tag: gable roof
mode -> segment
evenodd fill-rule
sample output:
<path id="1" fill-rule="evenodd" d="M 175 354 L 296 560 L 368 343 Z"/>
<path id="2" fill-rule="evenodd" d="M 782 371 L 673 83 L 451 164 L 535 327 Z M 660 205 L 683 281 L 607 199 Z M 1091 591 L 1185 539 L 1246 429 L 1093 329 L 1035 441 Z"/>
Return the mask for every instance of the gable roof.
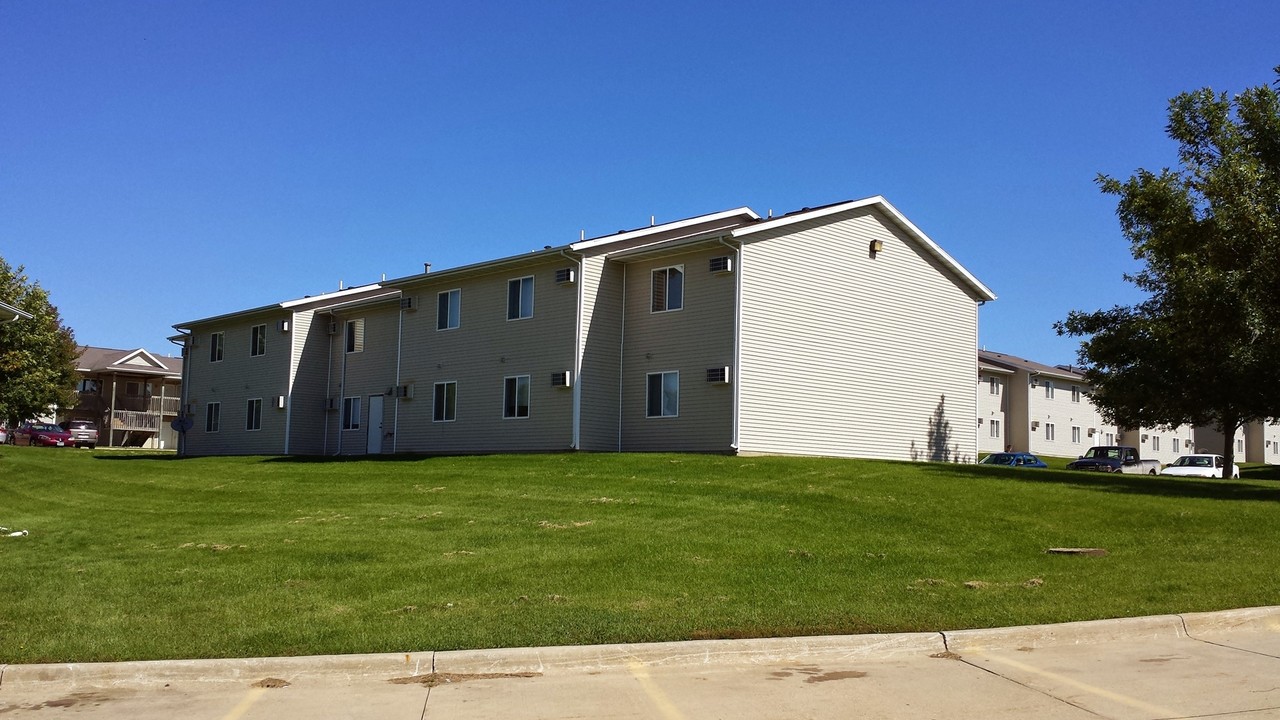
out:
<path id="1" fill-rule="evenodd" d="M 831 204 L 815 208 L 808 208 L 778 217 L 761 221 L 732 231 L 732 237 L 748 242 L 749 236 L 797 223 L 804 222 L 862 208 L 873 207 L 882 211 L 909 236 L 918 242 L 925 250 L 952 272 L 982 301 L 996 300 L 996 295 L 903 215 L 882 196 L 877 195 L 864 199 Z"/>
<path id="2" fill-rule="evenodd" d="M 1047 365 L 1015 356 L 980 349 L 978 355 L 980 366 L 984 364 L 991 365 L 993 369 L 1006 368 L 1010 370 L 1022 370 L 1034 375 L 1038 375 L 1084 383 L 1084 378 L 1082 372 L 1069 367 Z"/>
<path id="3" fill-rule="evenodd" d="M 130 350 L 80 346 L 80 353 L 77 363 L 77 371 L 84 373 L 118 372 L 163 376 L 167 378 L 180 379 L 182 371 L 182 359 L 174 357 L 159 357 L 142 348 Z"/>

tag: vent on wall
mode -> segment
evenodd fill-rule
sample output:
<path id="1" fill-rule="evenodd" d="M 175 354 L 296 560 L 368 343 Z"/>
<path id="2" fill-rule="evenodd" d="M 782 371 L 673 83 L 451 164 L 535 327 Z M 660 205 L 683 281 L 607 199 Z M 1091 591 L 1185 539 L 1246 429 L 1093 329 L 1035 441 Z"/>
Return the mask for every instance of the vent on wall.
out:
<path id="1" fill-rule="evenodd" d="M 559 284 L 573 284 L 576 280 L 576 271 L 572 268 L 560 268 L 555 271 L 555 282 Z"/>
<path id="2" fill-rule="evenodd" d="M 337 335 L 339 331 L 339 325 L 337 321 L 330 321 L 328 325 L 328 335 Z"/>
<path id="3" fill-rule="evenodd" d="M 417 307 L 416 297 L 412 296 L 405 296 L 400 299 L 400 309 L 409 312 L 416 311 Z"/>
<path id="4" fill-rule="evenodd" d="M 726 366 L 724 367 L 708 368 L 706 371 L 706 379 L 708 383 L 722 384 L 726 384 L 730 382 L 730 367 Z"/>
<path id="5" fill-rule="evenodd" d="M 566 371 L 556 372 L 551 375 L 551 386 L 556 387 L 570 387 L 572 384 L 572 371 Z"/>
<path id="6" fill-rule="evenodd" d="M 709 271 L 713 273 L 729 273 L 733 271 L 733 258 L 729 256 L 712 257 L 709 261 Z"/>
<path id="7" fill-rule="evenodd" d="M 414 395 L 414 384 L 406 384 L 395 387 L 395 397 L 406 400 L 413 399 Z"/>

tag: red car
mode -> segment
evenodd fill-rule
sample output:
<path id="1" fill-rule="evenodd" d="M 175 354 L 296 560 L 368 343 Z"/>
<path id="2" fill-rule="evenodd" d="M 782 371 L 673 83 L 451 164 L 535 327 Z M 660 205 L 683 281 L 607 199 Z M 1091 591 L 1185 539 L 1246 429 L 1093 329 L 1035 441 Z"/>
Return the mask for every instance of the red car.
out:
<path id="1" fill-rule="evenodd" d="M 39 423 L 27 422 L 11 432 L 13 445 L 36 445 L 61 447 L 71 445 L 72 441 L 72 435 L 56 425 L 47 423 Z"/>

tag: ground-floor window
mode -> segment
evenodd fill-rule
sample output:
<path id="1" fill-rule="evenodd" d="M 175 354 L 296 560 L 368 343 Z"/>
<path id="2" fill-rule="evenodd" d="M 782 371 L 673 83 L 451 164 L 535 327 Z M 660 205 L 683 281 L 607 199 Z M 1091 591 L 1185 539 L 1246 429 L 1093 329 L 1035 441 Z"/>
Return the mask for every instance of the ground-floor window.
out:
<path id="1" fill-rule="evenodd" d="M 206 411 L 206 432 L 218 432 L 220 427 L 220 402 L 212 402 L 207 404 Z"/>
<path id="2" fill-rule="evenodd" d="M 246 431 L 256 431 L 261 429 L 261 422 L 262 398 L 255 398 L 247 400 L 246 423 Z"/>
<path id="3" fill-rule="evenodd" d="M 1055 438 L 1055 425 L 1052 423 L 1045 423 L 1045 439 L 1048 441 L 1053 441 Z"/>
<path id="4" fill-rule="evenodd" d="M 347 397 L 343 400 L 342 423 L 342 430 L 358 430 L 360 427 L 361 409 L 361 398 L 357 397 Z"/>
<path id="5" fill-rule="evenodd" d="M 1001 421 L 994 419 L 990 421 L 990 437 L 994 438 L 998 438 L 1002 437 L 1001 430 Z"/>
<path id="6" fill-rule="evenodd" d="M 530 375 L 504 377 L 504 406 L 503 417 L 509 419 L 528 418 L 530 414 Z"/>
<path id="7" fill-rule="evenodd" d="M 456 381 L 435 383 L 434 388 L 433 413 L 433 422 L 453 422 L 456 418 L 456 405 L 457 385 Z"/>
<path id="8" fill-rule="evenodd" d="M 1081 441 L 1081 428 L 1077 426 L 1072 426 L 1072 443 L 1079 444 Z"/>
<path id="9" fill-rule="evenodd" d="M 678 417 L 679 393 L 679 371 L 669 371 L 667 372 L 651 373 L 647 375 L 647 417 Z"/>

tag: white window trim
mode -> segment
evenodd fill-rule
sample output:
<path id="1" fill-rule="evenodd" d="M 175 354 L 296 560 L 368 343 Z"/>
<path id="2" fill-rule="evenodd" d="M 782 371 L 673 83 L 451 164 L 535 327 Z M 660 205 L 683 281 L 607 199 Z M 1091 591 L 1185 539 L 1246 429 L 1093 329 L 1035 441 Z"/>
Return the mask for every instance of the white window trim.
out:
<path id="1" fill-rule="evenodd" d="M 506 304 L 507 309 L 506 313 L 508 322 L 515 322 L 525 320 L 532 319 L 534 315 L 535 298 L 534 298 L 536 287 L 533 275 L 508 279 L 507 301 Z M 518 281 L 522 284 L 526 279 L 530 285 L 528 315 L 524 315 L 523 300 L 523 288 L 519 294 L 521 301 L 517 309 L 517 317 L 511 317 L 510 298 L 510 292 L 511 284 Z"/>
<path id="2" fill-rule="evenodd" d="M 353 318 L 345 321 L 343 327 L 343 348 L 345 354 L 354 354 L 364 352 L 365 344 L 365 318 Z M 351 349 L 347 349 L 350 344 Z M 350 336 L 350 342 L 347 340 Z"/>
<path id="3" fill-rule="evenodd" d="M 456 330 L 460 328 L 461 316 L 461 288 L 454 288 L 449 290 L 441 291 L 438 294 L 436 307 L 437 317 L 437 332 L 442 332 Z M 449 317 L 452 313 L 446 312 L 446 327 L 440 327 L 439 306 L 440 297 L 445 296 L 451 296 L 456 292 L 458 325 L 448 326 Z M 452 308 L 452 301 L 450 301 L 450 311 Z"/>
<path id="4" fill-rule="evenodd" d="M 361 428 L 362 411 L 361 402 L 361 396 L 349 396 L 343 398 L 343 406 L 339 420 L 342 431 L 359 431 Z M 354 411 L 349 418 L 347 409 L 350 401 L 354 401 Z M 354 419 L 354 425 L 347 427 L 349 419 Z"/>
<path id="5" fill-rule="evenodd" d="M 504 420 L 526 420 L 531 417 L 532 399 L 532 386 L 531 375 L 525 374 L 521 375 L 504 376 L 503 383 L 503 399 L 502 416 Z M 507 380 L 516 380 L 514 391 L 516 394 L 516 403 L 514 406 L 514 415 L 507 416 L 507 396 L 506 392 L 507 384 Z M 529 397 L 525 415 L 520 415 L 518 402 L 520 379 L 524 379 Z"/>
<path id="6" fill-rule="evenodd" d="M 447 423 L 456 422 L 457 416 L 457 380 L 447 380 L 434 383 L 433 387 L 432 420 L 433 423 Z M 454 385 L 454 412 L 452 418 L 436 419 L 436 407 L 437 389 L 449 385 Z M 505 391 L 505 380 L 504 382 L 504 393 Z"/>
<path id="7" fill-rule="evenodd" d="M 216 433 L 220 432 L 221 421 L 221 414 L 220 410 L 221 402 L 210 402 L 206 404 L 205 433 Z M 216 427 L 209 430 L 210 422 L 216 414 Z M 216 412 L 211 409 L 216 408 Z"/>
<path id="8" fill-rule="evenodd" d="M 266 335 L 266 324 L 251 326 L 250 357 L 260 357 L 265 355 Z M 255 344 L 260 345 L 260 347 L 255 347 Z"/>
<path id="9" fill-rule="evenodd" d="M 215 363 L 222 362 L 224 357 L 224 332 L 220 331 L 210 333 L 210 362 Z M 217 356 L 215 360 L 214 356 L 215 350 Z"/>
<path id="10" fill-rule="evenodd" d="M 998 419 L 993 419 L 989 421 L 990 427 L 990 437 L 995 438 L 1002 438 L 1001 427 L 1001 421 Z"/>
<path id="11" fill-rule="evenodd" d="M 262 405 L 263 398 L 260 397 L 256 398 L 248 398 L 246 401 L 246 432 L 260 432 L 262 428 Z M 248 427 L 250 416 L 249 404 L 257 402 L 257 407 L 258 427 L 254 428 Z"/>
<path id="12" fill-rule="evenodd" d="M 1045 441 L 1052 442 L 1056 441 L 1056 430 L 1055 423 L 1047 422 L 1045 424 Z"/>
<path id="13" fill-rule="evenodd" d="M 658 314 L 683 311 L 684 306 L 685 286 L 687 278 L 684 264 L 678 264 L 652 268 L 650 276 L 650 301 L 649 306 L 650 314 Z M 661 310 L 654 310 L 654 296 L 653 292 L 654 284 L 654 274 L 660 271 L 670 270 L 672 269 L 679 270 L 681 277 L 681 287 L 680 308 L 669 308 L 669 291 L 670 275 L 667 276 L 667 295 L 664 299 L 664 303 L 668 306 Z"/>
<path id="14" fill-rule="evenodd" d="M 646 373 L 646 378 L 645 415 L 646 419 L 659 419 L 678 418 L 680 407 L 679 393 L 680 385 L 680 373 L 677 369 L 676 371 L 662 371 Z M 649 378 L 656 376 L 663 376 L 662 382 L 664 390 L 665 388 L 665 376 L 673 374 L 676 378 L 676 410 L 674 414 L 669 414 L 649 415 L 650 400 L 649 393 Z M 665 407 L 659 409 L 665 411 Z"/>

